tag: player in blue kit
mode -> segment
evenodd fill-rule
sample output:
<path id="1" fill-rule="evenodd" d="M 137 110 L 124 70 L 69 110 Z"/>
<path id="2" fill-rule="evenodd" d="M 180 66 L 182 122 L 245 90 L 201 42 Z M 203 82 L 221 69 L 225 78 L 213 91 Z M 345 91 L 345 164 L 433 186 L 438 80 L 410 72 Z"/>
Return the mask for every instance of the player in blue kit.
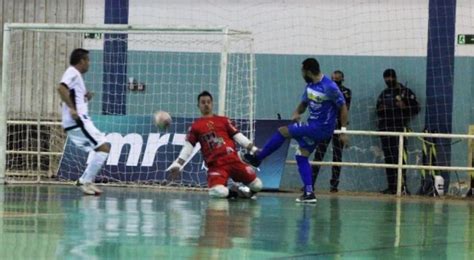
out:
<path id="1" fill-rule="evenodd" d="M 317 60 L 313 58 L 308 58 L 302 62 L 302 75 L 307 84 L 300 103 L 294 112 L 291 119 L 297 122 L 287 126 L 280 127 L 268 141 L 262 149 L 254 153 L 248 153 L 243 156 L 243 160 L 257 168 L 263 160 L 275 151 L 284 143 L 285 139 L 293 138 L 299 143 L 299 150 L 296 157 L 299 172 L 304 185 L 304 191 L 302 196 L 296 199 L 297 202 L 310 203 L 316 203 L 316 198 L 313 190 L 312 181 L 312 170 L 308 158 L 319 142 L 331 137 L 335 129 L 338 116 L 340 114 L 341 131 L 347 130 L 348 110 L 344 97 L 338 87 L 332 80 L 321 73 L 319 64 Z M 309 106 L 309 117 L 306 124 L 300 122 L 301 116 Z M 341 134 L 340 139 L 342 144 L 347 144 L 348 138 L 345 134 Z"/>

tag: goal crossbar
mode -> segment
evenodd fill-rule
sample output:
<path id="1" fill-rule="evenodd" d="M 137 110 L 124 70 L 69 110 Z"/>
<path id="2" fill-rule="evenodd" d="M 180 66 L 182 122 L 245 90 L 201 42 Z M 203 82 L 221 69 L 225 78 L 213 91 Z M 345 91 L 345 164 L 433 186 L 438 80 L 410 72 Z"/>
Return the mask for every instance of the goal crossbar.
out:
<path id="1" fill-rule="evenodd" d="M 36 23 L 4 23 L 4 30 L 29 30 L 38 31 L 61 32 L 80 32 L 109 33 L 141 33 L 139 34 L 148 33 L 179 33 L 192 34 L 196 33 L 203 34 L 216 34 L 239 35 L 251 35 L 252 32 L 232 29 L 228 29 L 227 27 L 188 27 L 184 26 L 166 27 L 161 27 L 146 25 L 109 24 L 70 24 Z"/>

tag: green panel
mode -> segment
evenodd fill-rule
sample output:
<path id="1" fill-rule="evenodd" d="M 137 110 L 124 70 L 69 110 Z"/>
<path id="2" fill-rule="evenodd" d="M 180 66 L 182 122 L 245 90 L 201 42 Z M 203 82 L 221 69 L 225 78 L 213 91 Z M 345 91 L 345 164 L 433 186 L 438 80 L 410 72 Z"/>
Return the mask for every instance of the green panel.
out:
<path id="1" fill-rule="evenodd" d="M 333 70 L 342 70 L 345 74 L 345 85 L 352 89 L 353 96 L 350 113 L 350 129 L 359 130 L 376 130 L 376 116 L 375 111 L 376 99 L 386 86 L 382 78 L 383 71 L 387 68 L 393 68 L 397 71 L 399 81 L 414 90 L 422 107 L 425 99 L 425 81 L 426 59 L 422 57 L 390 57 L 368 56 L 318 56 L 323 73 L 330 75 Z M 305 84 L 300 74 L 301 62 L 309 56 L 303 55 L 257 55 L 258 76 L 257 80 L 258 84 L 257 101 L 258 99 L 257 113 L 258 117 L 273 117 L 279 111 L 285 118 L 289 118 L 299 101 Z M 350 168 L 345 166 L 342 170 L 340 188 L 344 190 L 357 191 L 378 191 L 386 188 L 386 177 L 383 169 Z M 378 163 L 383 163 L 380 147 L 379 137 L 351 136 L 351 148 L 345 150 L 343 156 L 346 161 Z M 282 181 L 282 187 L 291 189 L 298 188 L 301 184 L 296 168 L 290 165 Z M 318 178 L 317 189 L 329 189 L 330 167 L 323 167 Z M 415 163 L 417 159 L 415 155 L 421 151 L 421 142 L 411 138 L 408 142 L 409 161 Z M 419 182 L 419 173 L 415 171 L 408 171 L 409 188 L 415 192 Z M 418 116 L 412 120 L 411 124 L 414 131 L 422 131 L 424 124 L 424 109 Z M 329 149 L 324 159 L 331 160 L 332 153 Z M 288 159 L 293 159 L 294 149 L 290 149 Z M 265 93 L 273 93 L 272 97 Z M 272 71 L 268 70 L 270 66 Z"/>
<path id="2" fill-rule="evenodd" d="M 199 111 L 195 107 L 197 94 L 204 89 L 210 90 L 218 99 L 219 55 L 207 53 L 166 53 L 130 51 L 128 58 L 128 74 L 146 85 L 146 92 L 129 92 L 127 96 L 127 111 L 129 115 L 150 114 L 160 109 L 169 111 L 173 114 L 186 112 L 190 116 L 198 116 Z M 424 127 L 424 114 L 426 74 L 426 57 L 353 56 L 317 56 L 321 64 L 322 71 L 329 76 L 333 70 L 344 70 L 346 80 L 345 84 L 353 90 L 353 99 L 350 114 L 350 129 L 361 130 L 376 130 L 375 102 L 379 94 L 385 87 L 382 76 L 383 71 L 387 68 L 394 68 L 397 72 L 399 81 L 409 87 L 415 92 L 422 107 L 422 111 L 411 123 L 412 131 L 422 131 Z M 301 62 L 310 55 L 294 55 L 256 54 L 257 75 L 256 114 L 257 119 L 275 119 L 278 113 L 285 119 L 290 117 L 299 100 L 305 85 L 300 72 Z M 474 84 L 473 75 L 473 58 L 457 57 L 455 65 L 455 75 L 453 127 L 454 133 L 466 133 L 469 123 L 474 121 L 474 106 L 470 105 L 474 97 L 471 89 Z M 385 188 L 386 181 L 383 169 L 346 168 L 342 169 L 341 189 L 350 190 L 378 191 Z M 353 136 L 351 140 L 351 148 L 344 152 L 344 158 L 359 162 L 384 162 L 380 152 L 380 138 Z M 90 72 L 86 74 L 87 82 L 95 82 L 87 86 L 100 95 L 95 97 L 92 103 L 92 111 L 96 113 L 101 111 L 100 96 L 102 81 L 101 52 L 95 51 L 91 53 L 92 64 Z M 466 166 L 466 142 L 453 143 L 453 165 Z M 421 153 L 421 142 L 414 138 L 408 140 L 409 150 L 409 162 L 416 163 Z M 300 185 L 299 177 L 294 168 L 288 166 L 288 174 L 284 178 L 282 185 L 286 188 L 294 188 Z M 408 171 L 408 179 L 412 192 L 416 190 L 420 182 L 419 171 Z M 330 170 L 326 167 L 322 170 L 318 183 L 319 188 L 326 189 L 329 185 Z M 329 151 L 325 160 L 332 160 Z M 289 157 L 293 158 L 291 151 Z"/>
<path id="3" fill-rule="evenodd" d="M 467 134 L 468 132 L 469 125 L 474 123 L 474 114 L 472 102 L 474 93 L 472 90 L 472 86 L 474 86 L 474 78 L 472 72 L 474 68 L 474 59 L 469 57 L 456 57 L 455 61 L 453 99 L 453 133 Z M 468 166 L 468 144 L 467 140 L 452 139 L 453 143 L 452 148 L 452 165 L 461 166 Z M 471 178 L 467 172 L 453 172 L 453 176 L 451 176 L 451 181 L 457 182 L 459 180 L 469 184 Z"/>

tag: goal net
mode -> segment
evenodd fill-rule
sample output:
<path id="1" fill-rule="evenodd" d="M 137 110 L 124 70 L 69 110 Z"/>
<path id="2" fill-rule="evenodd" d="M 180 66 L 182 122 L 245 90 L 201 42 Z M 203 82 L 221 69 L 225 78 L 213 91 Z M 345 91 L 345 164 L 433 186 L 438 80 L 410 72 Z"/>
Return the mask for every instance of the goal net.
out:
<path id="1" fill-rule="evenodd" d="M 6 181 L 76 180 L 85 168 L 89 155 L 68 142 L 60 124 L 60 101 L 56 89 L 62 74 L 68 66 L 69 55 L 73 49 L 81 47 L 90 51 L 90 69 L 83 75 L 87 89 L 94 94 L 89 104 L 90 114 L 94 123 L 106 136 L 111 145 L 111 151 L 105 166 L 96 179 L 100 182 L 128 183 L 171 184 L 164 171 L 177 156 L 184 142 L 186 132 L 192 121 L 200 116 L 196 98 L 201 91 L 208 90 L 214 95 L 214 112 L 231 118 L 245 135 L 253 137 L 254 131 L 255 89 L 254 56 L 252 52 L 252 35 L 248 32 L 232 30 L 225 28 L 156 28 L 144 26 L 113 25 L 97 26 L 70 24 L 10 24 L 7 30 L 4 61 L 5 76 L 3 80 L 4 100 L 3 106 L 6 122 L 5 149 L 1 151 L 6 153 Z M 206 186 L 206 175 L 201 156 L 199 151 L 186 166 L 182 178 L 171 183 L 200 187 Z M 174 120 L 167 132 L 160 132 L 153 122 L 153 113 L 159 110 L 168 111 Z"/>
<path id="2" fill-rule="evenodd" d="M 300 99 L 305 84 L 300 74 L 301 62 L 308 57 L 317 58 L 325 75 L 330 76 L 333 71 L 340 70 L 345 74 L 344 85 L 353 91 L 348 130 L 377 131 L 379 118 L 390 114 L 377 113 L 377 100 L 383 91 L 388 88 L 384 81 L 383 72 L 390 67 L 396 71 L 398 82 L 411 89 L 416 96 L 421 110 L 409 116 L 407 126 L 414 132 L 421 132 L 425 129 L 448 133 L 466 134 L 472 119 L 472 72 L 473 45 L 458 44 L 455 37 L 461 34 L 472 34 L 473 14 L 473 1 L 461 0 L 448 2 L 423 0 L 417 1 L 402 0 L 396 1 L 353 0 L 319 1 L 304 0 L 298 1 L 208 1 L 201 0 L 182 1 L 171 4 L 165 0 L 148 1 L 136 0 L 129 8 L 129 18 L 135 23 L 148 24 L 155 21 L 166 24 L 178 24 L 184 22 L 194 24 L 227 24 L 232 27 L 250 30 L 254 33 L 256 58 L 258 66 L 258 104 L 255 115 L 259 119 L 276 119 L 279 113 L 283 119 L 289 119 Z M 392 157 L 390 164 L 399 159 L 397 138 L 391 138 L 384 146 L 379 135 L 350 135 L 351 146 L 343 151 L 343 161 L 357 165 L 377 164 L 372 167 L 361 167 L 343 166 L 341 173 L 339 190 L 360 191 L 380 191 L 387 188 L 385 164 L 385 155 Z M 468 146 L 468 139 L 445 139 L 437 139 L 437 161 L 431 165 L 465 167 L 470 165 L 472 146 Z M 431 145 L 420 137 L 407 137 L 405 144 L 406 160 L 408 164 L 418 166 L 429 164 L 424 153 Z M 280 187 L 298 189 L 301 185 L 296 165 L 288 165 Z M 450 187 L 467 183 L 467 169 L 461 169 L 456 172 L 444 170 L 441 174 L 447 179 L 450 175 Z M 407 180 L 410 192 L 417 193 L 423 173 L 419 168 L 407 169 Z M 331 167 L 323 166 L 316 184 L 316 190 L 329 190 Z M 102 9 L 87 13 L 85 19 L 91 21 L 102 20 Z M 332 163 L 332 146 L 330 143 L 324 159 L 327 163 Z M 287 158 L 294 161 L 293 152 Z M 298 143 L 293 142 L 291 147 L 296 147 Z M 452 47 L 455 53 L 453 58 Z"/>

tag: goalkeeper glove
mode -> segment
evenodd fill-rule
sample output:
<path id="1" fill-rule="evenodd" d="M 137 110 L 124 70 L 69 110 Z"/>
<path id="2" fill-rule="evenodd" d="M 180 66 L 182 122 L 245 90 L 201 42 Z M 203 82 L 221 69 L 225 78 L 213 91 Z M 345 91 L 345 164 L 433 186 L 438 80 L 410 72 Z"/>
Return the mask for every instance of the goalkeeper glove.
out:
<path id="1" fill-rule="evenodd" d="M 179 163 L 178 162 L 176 159 L 165 171 L 167 172 L 170 171 L 177 171 L 181 172 L 183 170 L 183 166 Z"/>

